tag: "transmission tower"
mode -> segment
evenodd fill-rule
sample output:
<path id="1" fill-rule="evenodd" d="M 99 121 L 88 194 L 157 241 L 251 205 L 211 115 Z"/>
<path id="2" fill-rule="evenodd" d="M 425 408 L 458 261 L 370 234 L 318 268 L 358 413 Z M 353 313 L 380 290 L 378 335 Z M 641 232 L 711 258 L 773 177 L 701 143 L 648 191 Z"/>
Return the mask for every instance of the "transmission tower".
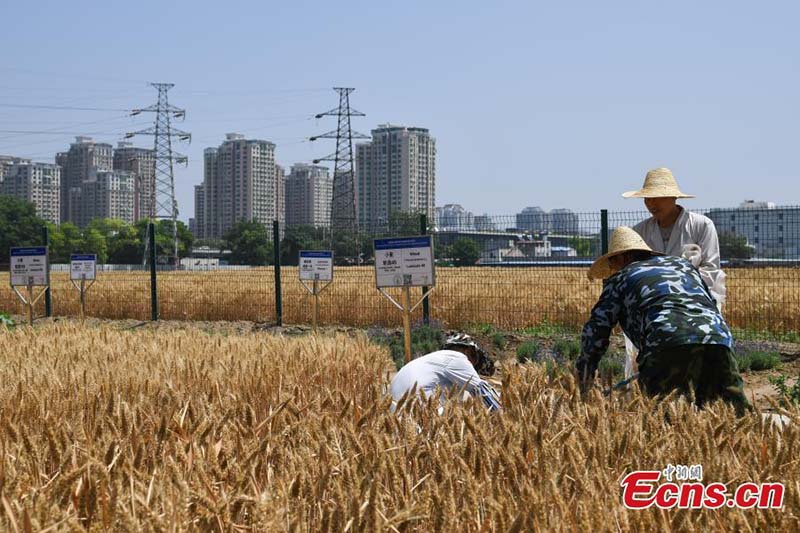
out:
<path id="1" fill-rule="evenodd" d="M 148 107 L 132 110 L 131 117 L 146 112 L 156 113 L 154 126 L 146 129 L 126 134 L 125 138 L 130 138 L 136 135 L 154 135 L 154 182 L 144 189 L 151 193 L 150 203 L 154 211 L 148 214 L 153 220 L 172 220 L 174 248 L 172 260 L 174 265 L 178 267 L 178 230 L 177 223 L 178 209 L 175 197 L 174 163 L 188 163 L 188 157 L 172 151 L 172 138 L 175 137 L 182 141 L 191 141 L 191 134 L 172 127 L 171 119 L 185 119 L 185 111 L 169 104 L 167 92 L 175 85 L 171 83 L 151 83 L 150 85 L 157 89 L 158 95 L 157 103 Z M 145 239 L 145 251 L 143 265 L 148 259 L 149 233 Z"/>
<path id="2" fill-rule="evenodd" d="M 326 157 L 313 160 L 315 164 L 324 161 L 334 161 L 333 188 L 331 211 L 331 231 L 349 231 L 356 232 L 358 227 L 356 212 L 356 200 L 353 155 L 353 139 L 366 139 L 370 137 L 351 130 L 351 116 L 366 116 L 350 107 L 349 95 L 356 89 L 352 88 L 333 87 L 339 95 L 339 104 L 337 108 L 316 115 L 317 119 L 327 116 L 336 116 L 338 120 L 337 129 L 323 134 L 310 137 L 310 142 L 319 139 L 336 139 L 336 152 Z"/>

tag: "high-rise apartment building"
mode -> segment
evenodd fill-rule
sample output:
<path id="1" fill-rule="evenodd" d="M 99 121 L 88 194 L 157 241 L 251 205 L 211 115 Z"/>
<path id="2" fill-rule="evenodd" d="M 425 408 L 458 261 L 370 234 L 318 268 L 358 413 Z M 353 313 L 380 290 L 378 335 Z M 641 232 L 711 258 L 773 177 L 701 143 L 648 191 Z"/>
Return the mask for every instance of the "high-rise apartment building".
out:
<path id="1" fill-rule="evenodd" d="M 306 225 L 318 227 L 326 227 L 330 225 L 333 188 L 333 182 L 326 167 L 299 163 L 292 166 L 291 172 L 286 178 L 286 226 Z"/>
<path id="2" fill-rule="evenodd" d="M 205 238 L 205 219 L 206 215 L 205 202 L 206 202 L 205 189 L 204 184 L 194 186 L 195 216 L 193 219 L 193 227 L 191 230 L 195 238 Z"/>
<path id="3" fill-rule="evenodd" d="M 242 220 L 255 221 L 268 225 L 280 215 L 280 202 L 279 193 L 281 189 L 278 183 L 273 143 L 262 140 L 247 140 L 241 134 L 229 133 L 223 143 L 216 149 L 211 148 L 204 151 L 204 180 L 203 185 L 205 196 L 204 237 L 209 238 L 221 238 L 236 223 Z M 196 224 L 201 224 L 196 212 Z"/>
<path id="4" fill-rule="evenodd" d="M 155 193 L 156 189 L 155 182 L 155 159 L 153 150 L 135 147 L 130 142 L 119 142 L 113 154 L 113 170 L 129 171 L 134 174 L 135 182 L 134 211 L 134 220 L 152 218 L 156 216 Z"/>
<path id="5" fill-rule="evenodd" d="M 78 187 L 71 188 L 70 200 L 72 204 L 72 211 L 71 215 L 79 226 L 84 227 L 92 220 L 96 218 L 110 218 L 119 219 L 132 224 L 134 220 L 135 190 L 135 175 L 128 171 L 112 171 L 98 171 L 94 173 Z"/>
<path id="6" fill-rule="evenodd" d="M 55 164 L 39 163 L 33 163 L 28 161 L 15 164 L 6 168 L 4 177 L 0 185 L 0 194 L 11 196 L 30 202 L 35 205 L 37 215 L 46 221 L 58 224 L 60 220 L 61 168 Z"/>
<path id="7" fill-rule="evenodd" d="M 427 129 L 422 128 L 387 125 L 382 125 L 372 131 L 372 141 L 357 145 L 356 164 L 357 212 L 360 226 L 368 230 L 385 227 L 392 212 L 425 212 L 432 221 L 435 213 L 435 174 L 436 142 Z"/>
<path id="8" fill-rule="evenodd" d="M 113 150 L 111 144 L 97 143 L 89 137 L 79 136 L 67 152 L 56 154 L 56 163 L 62 167 L 61 180 L 61 221 L 69 221 L 78 222 L 73 217 L 83 218 L 79 213 L 80 207 L 72 204 L 71 199 L 77 194 L 73 189 L 80 188 L 83 182 L 89 180 L 96 172 L 109 171 L 113 170 Z"/>
<path id="9" fill-rule="evenodd" d="M 7 172 L 13 165 L 25 163 L 29 163 L 32 161 L 29 159 L 21 158 L 13 156 L 8 156 L 0 155 L 0 183 L 2 183 Z"/>
<path id="10" fill-rule="evenodd" d="M 278 221 L 282 232 L 286 222 L 286 194 L 285 183 L 286 179 L 284 167 L 276 164 L 275 167 L 276 171 L 275 186 L 276 210 L 276 215 L 275 219 Z"/>

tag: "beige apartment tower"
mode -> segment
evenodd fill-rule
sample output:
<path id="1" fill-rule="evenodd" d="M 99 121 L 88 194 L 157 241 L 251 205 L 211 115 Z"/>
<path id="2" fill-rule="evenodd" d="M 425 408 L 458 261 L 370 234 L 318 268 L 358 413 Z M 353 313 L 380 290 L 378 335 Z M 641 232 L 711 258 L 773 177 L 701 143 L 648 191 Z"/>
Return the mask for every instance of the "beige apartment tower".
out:
<path id="1" fill-rule="evenodd" d="M 281 202 L 279 195 L 283 188 L 279 183 L 275 160 L 275 144 L 262 140 L 248 140 L 242 135 L 230 132 L 223 143 L 217 148 L 209 148 L 204 151 L 204 181 L 202 185 L 205 198 L 203 218 L 195 210 L 195 224 L 202 227 L 204 238 L 221 238 L 238 222 L 242 220 L 259 222 L 268 226 L 281 215 Z"/>
<path id="2" fill-rule="evenodd" d="M 372 130 L 372 141 L 357 145 L 356 160 L 357 211 L 360 227 L 370 232 L 385 228 L 393 212 L 424 213 L 432 220 L 435 212 L 435 192 L 436 174 L 435 170 L 436 150 L 436 141 L 425 128 L 398 126 L 386 124 Z"/>
<path id="3" fill-rule="evenodd" d="M 293 164 L 290 174 L 286 177 L 286 226 L 292 226 L 303 225 L 319 227 L 329 227 L 331 218 L 331 206 L 333 190 L 333 179 L 329 176 L 327 167 L 304 164 Z"/>
<path id="4" fill-rule="evenodd" d="M 34 204 L 38 216 L 47 221 L 56 224 L 60 223 L 61 169 L 58 165 L 44 163 L 20 162 L 6 168 L 4 177 L 0 184 L 0 194 L 14 197 Z"/>
<path id="5" fill-rule="evenodd" d="M 154 218 L 156 214 L 155 195 L 156 191 L 155 180 L 155 159 L 153 150 L 135 147 L 129 142 L 119 142 L 113 154 L 113 169 L 132 173 L 134 177 L 135 188 L 134 203 L 134 220 Z"/>
<path id="6" fill-rule="evenodd" d="M 113 170 L 113 149 L 110 144 L 102 143 L 96 143 L 91 137 L 79 136 L 70 146 L 68 152 L 56 154 L 56 163 L 62 167 L 61 184 L 61 221 L 79 222 L 76 218 L 84 218 L 80 213 L 80 205 L 72 205 L 71 198 L 76 196 L 75 188 L 79 189 L 84 181 L 88 181 L 96 172 Z"/>

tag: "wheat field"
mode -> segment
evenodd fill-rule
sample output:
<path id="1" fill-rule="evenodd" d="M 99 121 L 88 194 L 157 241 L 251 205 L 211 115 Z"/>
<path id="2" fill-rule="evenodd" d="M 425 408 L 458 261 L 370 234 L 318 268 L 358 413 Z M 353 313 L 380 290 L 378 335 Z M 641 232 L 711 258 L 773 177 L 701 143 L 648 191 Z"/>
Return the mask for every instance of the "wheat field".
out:
<path id="1" fill-rule="evenodd" d="M 5 531 L 385 531 L 674 530 L 678 531 L 741 530 L 797 531 L 800 527 L 800 412 L 789 412 L 794 422 L 779 435 L 755 415 L 736 421 L 731 410 L 719 404 L 697 414 L 681 401 L 656 404 L 639 396 L 605 399 L 596 391 L 582 400 L 570 376 L 549 377 L 537 366 L 504 368 L 502 413 L 489 415 L 475 402 L 449 406 L 442 417 L 431 406 L 419 405 L 392 416 L 384 389 L 390 364 L 386 351 L 357 336 L 283 338 L 264 334 L 212 335 L 190 327 L 185 330 L 145 329 L 126 331 L 107 325 L 91 329 L 64 322 L 0 333 L 0 526 Z M 621 504 L 619 479 L 633 469 L 662 469 L 667 464 L 703 464 L 705 480 L 729 483 L 778 481 L 787 484 L 783 510 L 628 510 Z"/>
<path id="2" fill-rule="evenodd" d="M 586 280 L 586 269 L 576 268 L 441 268 L 437 270 L 437 286 L 431 295 L 431 317 L 453 328 L 479 323 L 489 323 L 501 328 L 516 329 L 548 323 L 575 328 L 582 325 L 600 292 L 600 283 Z M 266 322 L 275 321 L 274 270 L 270 267 L 239 271 L 158 272 L 160 316 L 165 319 L 194 320 L 244 320 Z M 728 300 L 723 311 L 730 324 L 737 327 L 781 333 L 800 329 L 800 268 L 728 268 Z M 343 267 L 335 269 L 335 282 L 321 296 L 321 323 L 351 326 L 396 325 L 400 319 L 398 310 L 374 288 L 374 270 L 368 267 Z M 94 317 L 150 319 L 149 272 L 100 272 L 98 281 L 87 295 L 87 313 Z M 282 267 L 283 322 L 294 324 L 310 323 L 312 313 L 311 298 L 299 282 L 297 267 Z M 78 292 L 70 285 L 67 273 L 52 273 L 53 314 L 73 316 L 78 315 Z M 0 309 L 24 314 L 24 309 L 8 286 L 8 273 L 0 274 Z M 43 304 L 39 304 L 39 314 L 43 314 Z M 419 308 L 414 318 L 422 316 Z"/>

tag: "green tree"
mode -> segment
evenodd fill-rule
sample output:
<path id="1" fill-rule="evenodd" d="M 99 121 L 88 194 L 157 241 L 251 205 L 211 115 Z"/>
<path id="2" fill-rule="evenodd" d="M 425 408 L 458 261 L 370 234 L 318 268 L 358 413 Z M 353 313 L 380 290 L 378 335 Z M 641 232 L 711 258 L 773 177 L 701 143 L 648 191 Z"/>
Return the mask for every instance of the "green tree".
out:
<path id="1" fill-rule="evenodd" d="M 726 259 L 750 259 L 754 254 L 754 248 L 748 244 L 745 236 L 728 232 L 724 232 L 719 235 L 720 257 Z"/>
<path id="2" fill-rule="evenodd" d="M 156 233 L 156 255 L 162 257 L 172 257 L 174 250 L 174 241 L 172 220 L 161 220 L 155 221 Z M 185 224 L 181 221 L 177 221 L 178 245 L 178 253 L 179 257 L 187 257 L 191 252 L 194 237 Z M 144 245 L 147 234 L 147 226 L 151 220 L 143 219 L 137 222 L 135 226 L 138 237 Z"/>
<path id="3" fill-rule="evenodd" d="M 363 259 L 371 254 L 372 246 L 372 242 L 370 237 L 366 235 L 361 235 L 356 232 L 352 231 L 335 230 L 333 234 L 333 242 L 334 260 L 337 265 L 356 264 L 359 262 L 359 258 Z"/>
<path id="4" fill-rule="evenodd" d="M 0 196 L 0 263 L 9 263 L 9 247 L 41 245 L 42 241 L 42 229 L 47 223 L 36 215 L 35 206 L 31 203 L 8 196 Z"/>
<path id="5" fill-rule="evenodd" d="M 92 253 L 97 254 L 97 262 L 106 263 L 108 258 L 107 249 L 107 238 L 98 230 L 89 228 L 82 230 L 72 223 L 66 222 L 58 226 L 50 225 L 50 260 L 54 263 L 69 263 L 71 254 L 78 253 Z"/>
<path id="6" fill-rule="evenodd" d="M 51 263 L 68 263 L 70 259 L 71 254 L 82 250 L 84 242 L 81 230 L 74 223 L 66 222 L 58 226 L 54 225 L 49 225 L 50 233 L 50 246 L 49 255 Z"/>
<path id="7" fill-rule="evenodd" d="M 388 227 L 388 234 L 395 236 L 407 236 L 420 234 L 420 213 L 415 212 L 393 211 L 389 214 Z"/>
<path id="8" fill-rule="evenodd" d="M 124 228 L 130 226 L 128 223 L 120 219 L 104 218 L 95 218 L 86 226 L 86 230 L 93 230 L 99 232 L 104 238 L 108 239 L 120 232 Z"/>
<path id="9" fill-rule="evenodd" d="M 92 253 L 96 254 L 98 263 L 106 263 L 108 259 L 108 246 L 106 238 L 98 231 L 93 229 L 85 229 L 83 233 L 82 246 L 82 250 L 86 253 Z"/>
<path id="10" fill-rule="evenodd" d="M 233 226 L 229 232 L 225 234 L 224 238 L 227 248 L 231 250 L 231 263 L 235 264 L 257 266 L 270 265 L 273 254 L 273 247 L 270 234 L 262 223 L 251 221 L 240 221 Z"/>
<path id="11" fill-rule="evenodd" d="M 572 236 L 568 242 L 570 247 L 576 250 L 576 255 L 579 257 L 590 257 L 592 254 L 592 241 L 586 237 Z"/>
<path id="12" fill-rule="evenodd" d="M 480 258 L 481 252 L 479 245 L 474 240 L 466 238 L 459 238 L 450 246 L 450 252 L 456 266 L 470 266 L 475 265 Z"/>
<path id="13" fill-rule="evenodd" d="M 143 258 L 144 250 L 143 242 L 134 227 L 125 224 L 120 230 L 115 232 L 112 236 L 107 239 L 107 261 L 111 264 L 141 264 Z"/>
<path id="14" fill-rule="evenodd" d="M 283 240 L 281 242 L 281 263 L 285 265 L 298 265 L 299 250 L 320 250 L 327 249 L 330 244 L 325 242 L 324 235 L 324 229 L 312 226 L 305 225 L 301 226 L 291 226 L 286 228 Z"/>

